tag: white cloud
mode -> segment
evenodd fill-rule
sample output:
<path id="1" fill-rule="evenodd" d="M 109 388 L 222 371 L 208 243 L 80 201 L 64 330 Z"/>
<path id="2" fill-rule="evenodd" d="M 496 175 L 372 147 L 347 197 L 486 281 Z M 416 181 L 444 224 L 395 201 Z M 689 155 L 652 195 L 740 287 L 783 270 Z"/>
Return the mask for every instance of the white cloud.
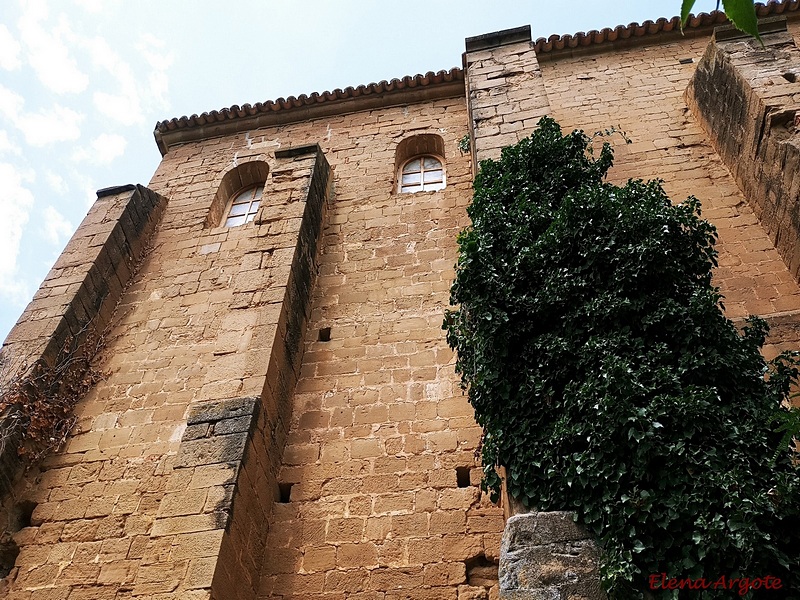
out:
<path id="1" fill-rule="evenodd" d="M 163 51 L 166 46 L 164 41 L 146 32 L 142 37 L 142 41 L 136 45 L 136 48 L 148 64 L 150 71 L 148 79 L 148 98 L 152 100 L 154 107 L 160 110 L 164 110 L 169 107 L 168 96 L 168 83 L 169 79 L 167 73 L 174 61 L 174 54 Z"/>
<path id="2" fill-rule="evenodd" d="M 70 190 L 68 185 L 62 176 L 50 170 L 45 170 L 44 177 L 45 181 L 51 189 L 60 195 L 65 195 Z"/>
<path id="3" fill-rule="evenodd" d="M 81 92 L 87 88 L 89 78 L 79 69 L 75 60 L 71 55 L 65 39 L 72 41 L 75 37 L 65 16 L 61 15 L 56 26 L 44 22 L 49 18 L 46 3 L 39 1 L 29 1 L 24 6 L 24 11 L 18 22 L 18 26 L 28 61 L 35 71 L 42 84 L 51 90 L 60 94 Z"/>
<path id="4" fill-rule="evenodd" d="M 24 98 L 20 95 L 5 87 L 0 84 L 0 114 L 4 115 L 13 122 L 24 106 Z"/>
<path id="5" fill-rule="evenodd" d="M 132 125 L 144 122 L 144 116 L 139 99 L 138 94 L 134 93 L 130 94 L 109 94 L 105 92 L 95 92 L 93 96 L 93 102 L 96 109 L 101 113 L 125 125 Z"/>
<path id="6" fill-rule="evenodd" d="M 84 196 L 85 200 L 85 205 L 87 209 L 93 205 L 97 198 L 96 192 L 98 188 L 93 178 L 84 173 L 86 172 L 72 171 L 71 178 Z"/>
<path id="7" fill-rule="evenodd" d="M 76 150 L 73 154 L 73 159 L 77 162 L 87 162 L 98 165 L 103 165 L 108 164 L 123 154 L 125 150 L 127 142 L 123 136 L 116 134 L 110 134 L 102 133 L 91 142 L 88 148 L 83 147 Z"/>
<path id="8" fill-rule="evenodd" d="M 45 237 L 52 245 L 59 245 L 71 235 L 74 229 L 72 225 L 57 209 L 52 206 L 48 205 L 42 213 L 42 229 Z"/>
<path id="9" fill-rule="evenodd" d="M 97 37 L 78 41 L 90 55 L 95 66 L 105 70 L 115 78 L 114 92 L 96 91 L 93 94 L 93 104 L 98 112 L 125 125 L 144 124 L 146 111 L 163 110 L 169 107 L 168 96 L 168 78 L 167 73 L 174 60 L 172 53 L 164 51 L 166 44 L 150 34 L 145 34 L 142 39 L 135 47 L 146 64 L 146 77 L 144 68 L 135 72 L 130 63 L 122 59 L 104 38 Z"/>
<path id="10" fill-rule="evenodd" d="M 22 171 L 8 163 L 0 163 L 0 187 L 4 190 L 0 197 L 0 213 L 3 217 L 0 221 L 0 296 L 17 304 L 24 305 L 29 296 L 27 286 L 20 276 L 17 261 L 23 230 L 29 218 L 29 213 L 34 201 L 32 193 L 24 185 L 34 179 L 33 171 Z"/>
<path id="11" fill-rule="evenodd" d="M 15 70 L 21 67 L 21 61 L 19 57 L 21 49 L 20 45 L 5 25 L 0 24 L 0 68 L 7 70 Z"/>
<path id="12" fill-rule="evenodd" d="M 41 110 L 35 113 L 21 113 L 16 120 L 16 124 L 23 133 L 28 144 L 37 147 L 47 146 L 59 142 L 77 140 L 80 136 L 80 122 L 84 119 L 83 115 L 71 109 L 59 105 L 55 105 L 47 110 Z"/>
<path id="13" fill-rule="evenodd" d="M 20 155 L 21 151 L 19 147 L 10 140 L 7 131 L 0 129 L 0 155 L 7 154 Z"/>
<path id="14" fill-rule="evenodd" d="M 74 0 L 77 5 L 78 5 L 88 12 L 94 14 L 100 13 L 105 3 L 105 0 Z"/>
<path id="15" fill-rule="evenodd" d="M 93 93 L 93 101 L 98 111 L 126 125 L 138 124 L 144 122 L 144 115 L 141 105 L 141 88 L 129 64 L 125 61 L 113 50 L 105 39 L 98 37 L 82 40 L 79 43 L 88 51 L 94 65 L 107 71 L 116 81 L 115 89 L 118 93 L 97 92 Z"/>
<path id="16" fill-rule="evenodd" d="M 32 146 L 41 147 L 63 141 L 73 141 L 80 137 L 80 124 L 84 118 L 82 114 L 57 104 L 48 109 L 42 109 L 36 112 L 27 112 L 23 111 L 25 102 L 22 96 L 0 85 L 0 112 L 22 132 L 27 143 Z"/>

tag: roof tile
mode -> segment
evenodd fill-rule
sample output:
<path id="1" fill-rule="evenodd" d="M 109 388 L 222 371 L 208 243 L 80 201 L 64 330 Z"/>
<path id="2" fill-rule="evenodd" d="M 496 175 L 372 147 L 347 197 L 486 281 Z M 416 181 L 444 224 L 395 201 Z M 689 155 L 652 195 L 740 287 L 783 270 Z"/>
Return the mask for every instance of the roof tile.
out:
<path id="1" fill-rule="evenodd" d="M 205 112 L 200 115 L 184 116 L 158 122 L 155 129 L 157 134 L 222 121 L 253 116 L 262 113 L 274 112 L 327 102 L 337 102 L 373 94 L 385 94 L 423 86 L 430 86 L 465 79 L 461 69 L 454 68 L 448 71 L 432 72 L 374 83 L 319 93 L 315 92 L 310 95 L 302 94 L 298 97 L 279 98 L 273 101 L 260 102 Z M 640 24 L 636 23 L 575 34 L 553 35 L 547 38 L 539 38 L 533 44 L 536 53 L 543 54 L 665 33 L 680 30 L 680 17 L 668 19 L 662 17 L 655 21 L 647 20 Z M 780 0 L 756 5 L 757 15 L 762 17 L 798 11 L 800 7 L 800 0 Z M 727 18 L 722 10 L 690 16 L 685 29 L 694 29 L 727 23 Z"/>

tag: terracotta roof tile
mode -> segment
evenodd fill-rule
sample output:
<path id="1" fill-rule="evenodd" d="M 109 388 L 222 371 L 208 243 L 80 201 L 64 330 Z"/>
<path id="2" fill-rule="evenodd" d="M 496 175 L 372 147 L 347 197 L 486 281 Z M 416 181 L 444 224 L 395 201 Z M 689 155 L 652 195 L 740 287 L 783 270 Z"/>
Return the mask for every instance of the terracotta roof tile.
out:
<path id="1" fill-rule="evenodd" d="M 647 20 L 642 23 L 632 23 L 626 26 L 620 25 L 614 28 L 605 28 L 600 31 L 595 30 L 562 35 L 553 35 L 548 38 L 539 38 L 534 43 L 534 48 L 537 53 L 546 53 L 635 38 L 680 30 L 680 18 L 676 16 L 670 19 L 660 18 L 655 21 Z M 784 0 L 765 4 L 756 4 L 756 12 L 759 17 L 763 17 L 783 14 L 787 12 L 794 12 L 800 10 L 800 0 Z M 685 28 L 687 30 L 724 24 L 728 21 L 723 11 L 714 11 L 710 13 L 701 13 L 697 15 L 691 15 Z"/>
<path id="2" fill-rule="evenodd" d="M 448 71 L 432 72 L 374 83 L 319 93 L 303 94 L 297 97 L 279 98 L 273 101 L 259 102 L 254 104 L 234 105 L 228 108 L 162 121 L 156 124 L 156 133 L 164 133 L 185 128 L 204 125 L 266 113 L 293 109 L 323 103 L 341 101 L 371 95 L 389 94 L 409 89 L 436 85 L 464 80 L 462 69 L 454 68 Z"/>
<path id="3" fill-rule="evenodd" d="M 170 132 L 239 119 L 327 103 L 334 103 L 367 96 L 387 95 L 409 89 L 439 85 L 464 80 L 462 69 L 454 68 L 448 71 L 431 72 L 359 86 L 285 98 L 252 104 L 234 105 L 228 108 L 165 120 L 156 124 L 154 133 L 163 153 L 166 149 L 159 137 Z M 534 43 L 535 52 L 542 54 L 585 47 L 681 30 L 679 16 L 670 19 L 660 18 L 655 21 L 647 20 L 642 23 L 632 23 L 628 25 L 563 35 L 553 35 L 548 38 L 539 38 Z M 798 11 L 800 7 L 800 0 L 780 0 L 756 5 L 758 17 L 763 17 Z M 689 30 L 723 24 L 728 20 L 722 11 L 691 15 L 685 29 Z"/>

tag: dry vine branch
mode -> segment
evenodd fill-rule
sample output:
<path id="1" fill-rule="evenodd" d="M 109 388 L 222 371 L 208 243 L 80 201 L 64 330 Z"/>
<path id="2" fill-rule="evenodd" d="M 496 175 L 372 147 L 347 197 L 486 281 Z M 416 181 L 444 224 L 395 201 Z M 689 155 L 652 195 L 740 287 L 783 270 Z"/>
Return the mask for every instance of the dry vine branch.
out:
<path id="1" fill-rule="evenodd" d="M 99 352 L 103 345 L 103 336 L 87 331 L 86 326 L 82 331 L 66 340 L 52 366 L 41 360 L 30 366 L 24 363 L 14 365 L 0 358 L 0 444 L 0 455 L 9 443 L 17 444 L 17 454 L 29 466 L 49 452 L 61 446 L 77 420 L 72 413 L 74 406 L 102 376 L 100 372 L 92 366 L 92 360 Z"/>

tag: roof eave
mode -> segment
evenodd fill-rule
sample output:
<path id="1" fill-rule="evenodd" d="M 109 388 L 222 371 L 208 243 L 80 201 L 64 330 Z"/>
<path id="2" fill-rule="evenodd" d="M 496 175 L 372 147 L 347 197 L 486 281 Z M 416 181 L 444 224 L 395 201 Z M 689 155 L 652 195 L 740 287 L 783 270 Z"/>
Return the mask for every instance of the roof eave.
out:
<path id="1" fill-rule="evenodd" d="M 430 75 L 404 79 L 405 85 L 397 85 L 398 80 L 365 86 L 343 92 L 288 99 L 249 107 L 233 107 L 219 111 L 164 121 L 157 124 L 154 133 L 156 143 L 163 157 L 175 145 L 234 134 L 256 129 L 336 115 L 460 96 L 464 96 L 464 78 L 461 69 L 453 69 L 444 75 L 438 73 L 435 81 Z"/>

